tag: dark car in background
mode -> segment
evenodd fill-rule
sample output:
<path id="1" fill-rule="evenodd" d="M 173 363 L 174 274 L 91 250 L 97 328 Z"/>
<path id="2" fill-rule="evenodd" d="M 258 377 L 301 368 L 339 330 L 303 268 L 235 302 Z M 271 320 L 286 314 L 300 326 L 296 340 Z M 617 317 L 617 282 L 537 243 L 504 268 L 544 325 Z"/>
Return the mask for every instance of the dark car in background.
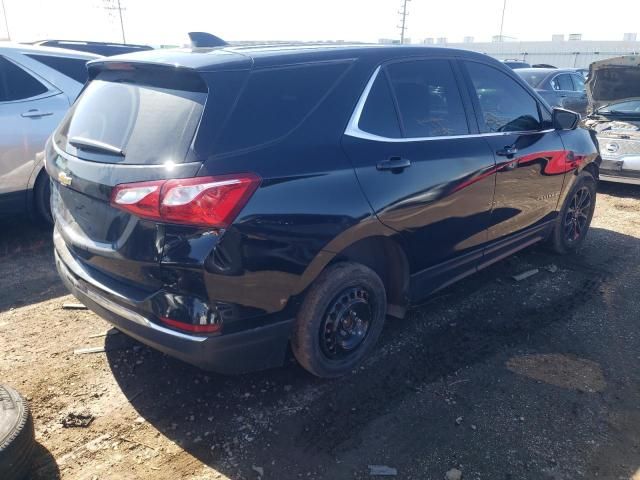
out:
<path id="1" fill-rule="evenodd" d="M 90 62 L 90 82 L 47 144 L 47 169 L 53 181 L 55 263 L 65 284 L 84 304 L 135 339 L 183 360 L 224 374 L 282 365 L 289 347 L 301 365 L 318 376 L 332 377 L 351 372 L 375 345 L 387 316 L 402 318 L 407 310 L 438 290 L 536 242 L 547 241 L 559 253 L 571 252 L 583 243 L 595 206 L 599 155 L 590 131 L 577 127 L 579 115 L 562 109 L 551 110 L 522 79 L 499 61 L 472 52 L 424 47 L 340 46 L 257 46 L 149 52 Z"/>
<path id="2" fill-rule="evenodd" d="M 69 40 L 61 40 L 51 39 L 33 42 L 33 45 L 55 47 L 62 48 L 96 54 L 102 56 L 111 56 L 138 52 L 152 50 L 152 47 L 147 45 L 132 44 L 104 42 Z"/>
<path id="3" fill-rule="evenodd" d="M 546 100 L 549 105 L 568 109 L 586 115 L 588 104 L 587 96 L 585 86 L 585 79 L 580 73 L 573 69 L 540 68 L 516 69 L 516 73 L 532 87 L 536 90 L 539 95 Z"/>

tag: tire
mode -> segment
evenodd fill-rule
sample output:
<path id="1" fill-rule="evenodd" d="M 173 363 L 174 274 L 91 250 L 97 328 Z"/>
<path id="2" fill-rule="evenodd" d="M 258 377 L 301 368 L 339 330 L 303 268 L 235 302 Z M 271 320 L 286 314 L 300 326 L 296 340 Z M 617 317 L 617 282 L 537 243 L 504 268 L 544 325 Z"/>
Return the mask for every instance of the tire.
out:
<path id="1" fill-rule="evenodd" d="M 566 254 L 577 250 L 585 240 L 593 215 L 595 209 L 597 184 L 593 176 L 588 171 L 583 171 L 579 175 L 574 185 L 566 198 L 562 208 L 556 220 L 551 234 L 548 241 L 551 248 L 558 254 Z M 587 200 L 580 200 L 582 194 L 588 195 Z M 579 206 L 579 214 L 575 215 L 576 210 L 575 205 Z M 588 201 L 588 206 L 585 202 Z"/>
<path id="2" fill-rule="evenodd" d="M 291 342 L 293 352 L 298 362 L 307 370 L 318 377 L 329 378 L 341 376 L 349 372 L 357 366 L 376 344 L 384 323 L 387 305 L 385 288 L 379 276 L 371 269 L 361 264 L 345 262 L 335 264 L 327 268 L 312 285 L 301 306 L 294 324 Z"/>
<path id="3" fill-rule="evenodd" d="M 14 390 L 9 387 L 0 385 L 0 478 L 4 480 L 17 480 L 25 478 L 29 472 L 31 465 L 31 458 L 35 445 L 33 420 L 27 402 Z"/>
<path id="4" fill-rule="evenodd" d="M 51 209 L 51 197 L 50 180 L 47 173 L 42 169 L 36 180 L 34 191 L 34 202 L 35 212 L 40 220 L 44 220 L 49 225 L 53 225 L 53 219 Z"/>

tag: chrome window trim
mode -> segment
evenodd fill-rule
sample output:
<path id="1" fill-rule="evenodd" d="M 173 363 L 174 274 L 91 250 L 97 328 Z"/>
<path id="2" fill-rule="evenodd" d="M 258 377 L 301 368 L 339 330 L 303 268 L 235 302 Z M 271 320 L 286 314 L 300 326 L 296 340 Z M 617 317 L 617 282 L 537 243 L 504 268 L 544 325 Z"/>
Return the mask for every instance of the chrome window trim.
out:
<path id="1" fill-rule="evenodd" d="M 359 122 L 365 105 L 373 85 L 381 70 L 382 66 L 378 66 L 371 76 L 355 107 L 345 130 L 344 135 L 361 139 L 380 142 L 395 143 L 403 143 L 458 139 L 504 136 L 515 134 L 516 135 L 530 135 L 554 132 L 554 129 L 550 129 L 538 131 L 497 132 L 477 133 L 472 133 L 460 135 L 425 137 L 403 137 L 397 138 L 381 136 L 364 131 L 359 127 Z"/>

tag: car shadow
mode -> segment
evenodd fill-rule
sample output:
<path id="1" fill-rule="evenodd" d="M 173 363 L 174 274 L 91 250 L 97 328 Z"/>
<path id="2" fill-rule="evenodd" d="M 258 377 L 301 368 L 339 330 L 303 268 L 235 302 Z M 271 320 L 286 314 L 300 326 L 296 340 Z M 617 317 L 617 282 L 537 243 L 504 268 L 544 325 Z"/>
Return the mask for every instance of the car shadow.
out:
<path id="1" fill-rule="evenodd" d="M 269 466 L 279 472 L 265 478 L 338 478 L 355 473 L 348 452 L 358 452 L 358 462 L 364 462 L 360 449 L 374 439 L 398 435 L 412 438 L 420 432 L 418 448 L 412 455 L 429 455 L 439 448 L 436 439 L 444 444 L 453 439 L 436 433 L 442 420 L 441 415 L 424 411 L 425 425 L 408 424 L 400 418 L 390 426 L 382 421 L 399 409 L 405 402 L 426 390 L 435 389 L 459 372 L 523 349 L 544 350 L 552 343 L 556 350 L 574 352 L 581 347 L 575 340 L 567 341 L 566 323 L 576 309 L 586 302 L 599 301 L 600 288 L 622 261 L 616 254 L 597 251 L 601 243 L 638 248 L 638 239 L 603 229 L 593 228 L 581 252 L 560 258 L 537 246 L 492 266 L 438 293 L 402 320 L 388 321 L 376 351 L 362 368 L 338 380 L 322 380 L 309 375 L 290 357 L 282 368 L 232 377 L 205 372 L 128 340 L 133 348 L 108 348 L 123 340 L 120 335 L 106 338 L 107 358 L 116 381 L 135 409 L 161 433 L 208 466 L 232 478 L 257 478 L 255 466 Z M 512 431 L 493 431 L 497 443 L 492 454 L 509 461 Z M 488 439 L 470 434 L 465 439 L 465 451 L 483 451 Z M 488 425 L 501 425 L 503 412 L 490 406 L 483 414 Z M 535 267 L 540 272 L 529 280 L 517 283 L 510 276 Z M 558 403 L 581 401 L 571 393 L 554 394 Z M 479 402 L 488 392 L 470 384 L 471 393 Z M 556 441 L 560 444 L 577 433 L 569 426 Z M 487 373 L 490 378 L 505 374 L 501 368 Z M 549 425 L 532 425 L 533 434 Z M 442 424 L 441 432 L 449 432 L 450 424 Z M 570 447 L 580 456 L 579 445 Z"/>
<path id="2" fill-rule="evenodd" d="M 59 278 L 55 266 L 53 253 L 52 230 L 50 226 L 41 224 L 34 220 L 19 218 L 2 219 L 2 229 L 0 229 L 0 293 L 0 312 L 9 309 L 40 302 L 64 295 L 68 293 Z"/>
<path id="3" fill-rule="evenodd" d="M 624 198 L 629 198 L 640 199 L 640 185 L 635 185 L 611 182 L 600 181 L 598 184 L 598 192 L 609 195 Z"/>

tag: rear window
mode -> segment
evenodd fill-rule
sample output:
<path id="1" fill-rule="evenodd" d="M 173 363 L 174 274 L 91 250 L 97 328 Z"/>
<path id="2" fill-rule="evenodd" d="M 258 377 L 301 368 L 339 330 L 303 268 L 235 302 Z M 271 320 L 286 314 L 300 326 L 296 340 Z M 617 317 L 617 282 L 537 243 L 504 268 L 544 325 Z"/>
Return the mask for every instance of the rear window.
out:
<path id="1" fill-rule="evenodd" d="M 350 63 L 344 62 L 335 62 L 293 66 L 253 71 L 245 88 L 241 94 L 238 103 L 220 137 L 218 151 L 228 151 L 257 146 L 280 139 L 288 134 L 303 122 L 306 117 L 315 109 L 336 83 Z"/>
<path id="2" fill-rule="evenodd" d="M 537 88 L 548 75 L 548 72 L 525 70 L 520 69 L 515 71 L 527 84 L 533 88 Z"/>
<path id="3" fill-rule="evenodd" d="M 87 81 L 88 75 L 86 64 L 88 60 L 84 59 L 32 54 L 27 54 L 27 56 L 73 79 L 82 84 L 83 84 Z"/>
<path id="4" fill-rule="evenodd" d="M 183 163 L 199 122 L 206 97 L 205 93 L 102 80 L 98 78 L 89 83 L 62 124 L 56 136 L 56 144 L 70 153 L 89 160 L 135 164 Z M 123 154 L 111 154 L 119 149 Z"/>

